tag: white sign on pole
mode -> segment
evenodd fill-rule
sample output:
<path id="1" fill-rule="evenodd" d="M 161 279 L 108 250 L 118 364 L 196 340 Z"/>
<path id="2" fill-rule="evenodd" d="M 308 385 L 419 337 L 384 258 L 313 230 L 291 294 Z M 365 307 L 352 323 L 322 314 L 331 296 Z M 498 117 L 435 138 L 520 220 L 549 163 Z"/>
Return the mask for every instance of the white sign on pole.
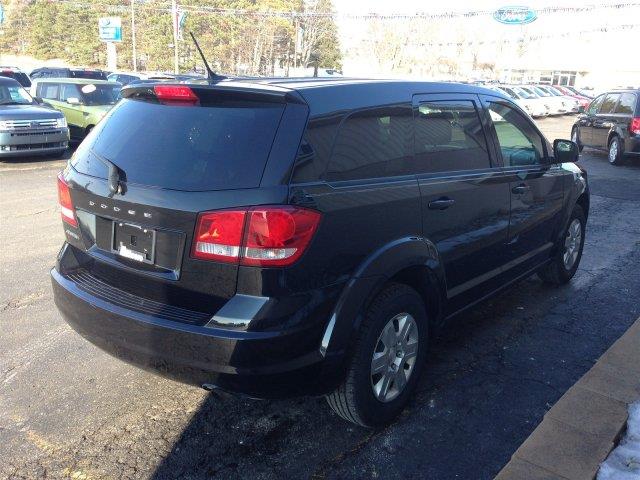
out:
<path id="1" fill-rule="evenodd" d="M 99 36 L 100 40 L 107 42 L 122 42 L 122 36 L 121 17 L 100 17 L 99 20 Z"/>

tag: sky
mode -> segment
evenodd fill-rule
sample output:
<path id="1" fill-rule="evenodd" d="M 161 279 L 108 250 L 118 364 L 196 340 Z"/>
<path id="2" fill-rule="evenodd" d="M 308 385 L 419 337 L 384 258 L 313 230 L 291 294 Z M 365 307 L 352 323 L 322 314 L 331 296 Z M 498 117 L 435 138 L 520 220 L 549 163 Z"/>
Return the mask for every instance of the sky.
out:
<path id="1" fill-rule="evenodd" d="M 440 27 L 437 42 L 456 42 L 479 38 L 488 42 L 481 52 L 484 61 L 504 62 L 515 68 L 526 68 L 564 70 L 600 70 L 603 77 L 606 73 L 605 68 L 626 68 L 638 62 L 629 62 L 628 49 L 611 49 L 611 44 L 636 45 L 640 26 L 640 2 L 632 0 L 450 0 L 444 2 L 432 2 L 420 0 L 333 0 L 337 13 L 343 51 L 347 52 L 345 65 L 358 59 L 350 58 L 349 53 L 360 42 L 370 34 L 368 20 L 349 18 L 349 15 L 370 13 L 391 14 L 437 13 L 455 11 L 495 10 L 503 6 L 522 5 L 535 9 L 547 7 L 583 7 L 589 5 L 610 5 L 624 3 L 634 3 L 638 6 L 623 9 L 603 8 L 580 13 L 541 13 L 533 23 L 525 26 L 501 25 L 489 15 L 472 19 L 438 20 Z M 505 38 L 518 38 L 532 35 L 540 35 L 554 38 L 536 42 L 525 55 L 505 55 L 497 59 L 495 44 Z M 623 30 L 594 33 L 590 31 L 613 26 L 636 24 L 636 28 Z M 465 27 L 474 34 L 461 34 L 461 25 L 463 32 Z M 404 28 L 402 21 L 396 20 L 398 29 Z M 640 74 L 640 64 L 631 66 Z"/>

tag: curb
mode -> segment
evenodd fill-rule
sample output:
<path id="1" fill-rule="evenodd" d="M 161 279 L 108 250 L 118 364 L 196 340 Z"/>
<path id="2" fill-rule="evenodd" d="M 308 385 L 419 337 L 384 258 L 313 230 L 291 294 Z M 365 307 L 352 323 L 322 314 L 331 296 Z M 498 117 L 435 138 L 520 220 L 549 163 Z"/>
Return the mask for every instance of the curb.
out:
<path id="1" fill-rule="evenodd" d="M 569 389 L 545 415 L 543 420 L 513 455 L 509 463 L 500 471 L 494 480 L 594 480 L 599 467 L 617 443 L 625 428 L 628 404 L 640 398 L 640 317 L 600 358 L 593 367 L 573 386 Z"/>

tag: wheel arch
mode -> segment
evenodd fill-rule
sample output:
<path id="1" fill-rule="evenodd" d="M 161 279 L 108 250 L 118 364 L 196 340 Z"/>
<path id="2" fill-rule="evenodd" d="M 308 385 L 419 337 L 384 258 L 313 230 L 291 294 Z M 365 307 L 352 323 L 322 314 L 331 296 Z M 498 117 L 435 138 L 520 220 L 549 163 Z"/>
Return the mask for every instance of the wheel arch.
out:
<path id="1" fill-rule="evenodd" d="M 581 206 L 585 215 L 585 217 L 588 217 L 590 206 L 590 198 L 589 193 L 585 191 L 577 198 L 576 203 L 576 204 Z"/>
<path id="2" fill-rule="evenodd" d="M 390 243 L 376 251 L 365 260 L 346 284 L 334 309 L 331 314 L 321 342 L 320 353 L 324 356 L 342 356 L 348 351 L 363 319 L 363 313 L 378 293 L 391 281 L 405 284 L 415 289 L 424 301 L 430 323 L 437 326 L 441 321 L 446 295 L 446 283 L 443 266 L 434 243 L 422 237 L 407 237 Z"/>
<path id="3" fill-rule="evenodd" d="M 622 148 L 624 149 L 624 136 L 618 127 L 615 127 L 609 132 L 607 140 L 607 148 L 609 147 L 611 142 L 614 137 L 618 137 L 621 143 Z"/>

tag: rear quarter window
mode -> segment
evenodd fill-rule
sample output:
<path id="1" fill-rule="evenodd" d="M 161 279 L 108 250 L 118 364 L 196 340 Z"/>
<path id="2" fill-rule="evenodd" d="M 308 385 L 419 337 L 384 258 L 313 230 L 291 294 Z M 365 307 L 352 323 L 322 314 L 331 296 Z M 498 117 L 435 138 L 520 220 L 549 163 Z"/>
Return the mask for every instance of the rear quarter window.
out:
<path id="1" fill-rule="evenodd" d="M 116 164 L 125 174 L 126 182 L 176 190 L 197 191 L 258 187 L 285 105 L 272 103 L 225 101 L 206 106 L 171 106 L 136 100 L 125 99 L 110 111 L 79 147 L 71 164 L 82 173 L 106 179 L 107 168 L 94 153 Z"/>
<path id="2" fill-rule="evenodd" d="M 294 167 L 292 178 L 292 183 L 298 183 L 318 181 L 323 178 L 327 169 L 332 148 L 339 125 L 344 115 L 337 114 L 320 117 L 310 120 L 308 124 L 300 146 Z"/>

